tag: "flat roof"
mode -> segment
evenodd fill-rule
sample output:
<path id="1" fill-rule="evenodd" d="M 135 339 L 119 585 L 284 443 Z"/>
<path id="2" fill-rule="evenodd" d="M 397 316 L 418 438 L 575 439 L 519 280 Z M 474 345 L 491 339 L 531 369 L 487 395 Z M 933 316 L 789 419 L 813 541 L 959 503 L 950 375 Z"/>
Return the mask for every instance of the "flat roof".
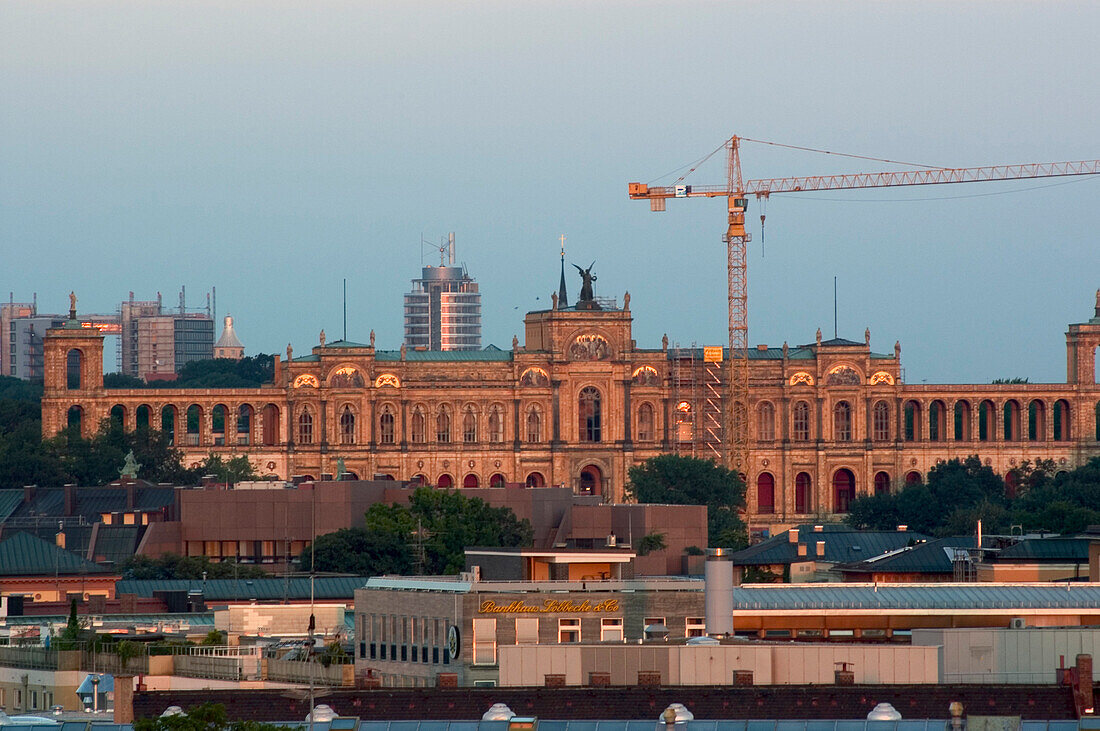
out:
<path id="1" fill-rule="evenodd" d="M 586 591 L 628 592 L 649 591 L 686 591 L 703 592 L 705 582 L 700 578 L 672 577 L 614 580 L 554 581 L 530 581 L 524 580 L 502 581 L 474 581 L 441 577 L 425 577 L 382 576 L 369 579 L 363 588 L 414 591 L 426 591 L 460 593 L 482 592 L 503 593 L 575 592 Z"/>
<path id="2" fill-rule="evenodd" d="M 995 610 L 1012 611 L 1042 609 L 1057 610 L 1100 609 L 1100 583 L 1067 582 L 1058 584 L 982 583 L 880 584 L 858 583 L 786 585 L 744 585 L 733 589 L 734 612 L 766 610 L 778 611 L 809 610 L 912 610 L 926 612 L 938 610 Z"/>

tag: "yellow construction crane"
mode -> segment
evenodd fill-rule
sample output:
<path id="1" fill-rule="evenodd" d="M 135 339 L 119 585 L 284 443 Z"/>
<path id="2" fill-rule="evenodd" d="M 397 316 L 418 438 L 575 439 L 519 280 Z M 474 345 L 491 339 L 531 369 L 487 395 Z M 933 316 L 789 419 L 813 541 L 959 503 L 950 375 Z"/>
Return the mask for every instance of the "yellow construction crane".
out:
<path id="1" fill-rule="evenodd" d="M 724 431 L 725 463 L 728 468 L 743 474 L 748 472 L 749 417 L 748 320 L 746 245 L 751 236 L 745 231 L 745 216 L 749 194 L 761 198 L 780 193 L 974 182 L 1095 174 L 1100 173 L 1100 160 L 1025 164 L 968 168 L 928 167 L 924 170 L 742 180 L 740 156 L 740 144 L 747 141 L 773 145 L 779 144 L 735 136 L 722 145 L 727 152 L 727 181 L 725 185 L 700 186 L 684 184 L 682 178 L 673 186 L 655 186 L 634 182 L 627 184 L 630 199 L 650 201 L 652 211 L 664 211 L 666 200 L 672 198 L 727 197 L 728 222 L 724 240 L 727 245 L 729 356 L 728 394 L 725 400 Z M 886 162 L 893 161 L 861 156 L 849 156 Z M 812 148 L 778 145 L 803 150 Z"/>

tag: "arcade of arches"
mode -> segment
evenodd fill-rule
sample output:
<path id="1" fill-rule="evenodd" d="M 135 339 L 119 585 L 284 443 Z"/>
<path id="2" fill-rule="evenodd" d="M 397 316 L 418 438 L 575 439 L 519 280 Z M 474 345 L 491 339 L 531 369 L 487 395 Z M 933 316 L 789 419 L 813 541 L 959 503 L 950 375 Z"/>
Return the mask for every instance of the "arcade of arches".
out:
<path id="1" fill-rule="evenodd" d="M 191 465 L 220 450 L 248 454 L 259 473 L 280 478 L 335 476 L 341 458 L 347 475 L 390 478 L 446 487 L 569 486 L 579 492 L 620 500 L 630 466 L 667 452 L 708 457 L 716 446 L 705 427 L 707 369 L 700 349 L 637 348 L 629 309 L 554 309 L 526 314 L 524 346 L 456 354 L 383 349 L 344 341 L 318 344 L 307 355 L 276 360 L 274 382 L 257 389 L 158 389 L 109 390 L 102 388 L 102 335 L 70 325 L 46 333 L 43 432 L 48 436 L 67 426 L 90 432 L 102 418 L 116 419 L 128 428 L 149 425 L 166 432 Z M 748 521 L 755 526 L 779 525 L 846 511 L 855 496 L 888 492 L 920 479 L 938 461 L 975 454 L 1002 475 L 1024 460 L 1049 459 L 1068 470 L 1100 453 L 1100 387 L 1096 383 L 1096 354 L 1100 339 L 1100 306 L 1095 317 L 1067 331 L 1068 378 L 1066 384 L 916 385 L 903 383 L 899 344 L 886 354 L 871 349 L 869 332 L 861 343 L 837 338 L 799 347 L 758 348 L 750 362 L 749 442 L 750 460 L 746 474 Z"/>

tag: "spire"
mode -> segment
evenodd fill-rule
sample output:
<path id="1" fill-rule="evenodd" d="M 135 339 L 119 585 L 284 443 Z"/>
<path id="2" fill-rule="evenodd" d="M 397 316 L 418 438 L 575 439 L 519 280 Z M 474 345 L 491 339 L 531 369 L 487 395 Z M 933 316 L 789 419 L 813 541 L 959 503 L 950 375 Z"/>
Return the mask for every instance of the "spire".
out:
<path id="1" fill-rule="evenodd" d="M 561 236 L 561 268 L 560 281 L 558 295 L 558 308 L 560 309 L 568 306 L 568 301 L 564 268 L 564 245 L 565 237 L 563 233 Z"/>

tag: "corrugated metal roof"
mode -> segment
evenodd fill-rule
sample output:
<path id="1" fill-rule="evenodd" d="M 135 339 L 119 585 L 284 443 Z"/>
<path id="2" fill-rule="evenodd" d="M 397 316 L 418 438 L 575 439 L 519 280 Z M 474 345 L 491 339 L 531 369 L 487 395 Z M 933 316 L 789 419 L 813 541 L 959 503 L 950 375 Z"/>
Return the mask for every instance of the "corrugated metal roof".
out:
<path id="1" fill-rule="evenodd" d="M 96 533 L 96 541 L 93 547 L 93 557 L 99 560 L 112 562 L 117 565 L 132 557 L 135 553 L 142 530 L 142 526 L 130 525 L 100 525 Z"/>
<path id="2" fill-rule="evenodd" d="M 1100 585 L 992 584 L 944 584 L 909 585 L 822 584 L 802 585 L 746 586 L 732 589 L 735 609 L 772 610 L 823 609 L 983 609 L 1100 608 Z"/>
<path id="3" fill-rule="evenodd" d="M 859 531 L 844 525 L 824 524 L 821 531 L 814 531 L 815 525 L 798 526 L 798 542 L 790 542 L 790 531 L 785 531 L 763 542 L 732 554 L 730 558 L 735 565 L 777 565 L 811 560 L 832 563 L 852 563 L 882 555 L 922 540 L 929 540 L 929 536 L 909 531 Z M 817 544 L 820 540 L 825 542 L 824 556 L 817 555 Z M 799 554 L 799 545 L 805 548 L 804 554 Z"/>
<path id="4" fill-rule="evenodd" d="M 45 574 L 70 576 L 74 575 L 111 573 L 109 569 L 93 563 L 26 532 L 19 532 L 0 543 L 0 575 L 11 576 L 27 576 Z"/>
<path id="5" fill-rule="evenodd" d="M 5 489 L 0 491 L 0 523 L 5 520 L 22 504 L 23 498 L 23 491 L 18 489 Z"/>
<path id="6" fill-rule="evenodd" d="M 204 582 L 200 579 L 192 580 L 122 580 L 116 583 L 116 593 L 121 594 L 125 593 L 151 597 L 154 591 L 166 591 L 177 590 L 203 592 L 205 601 L 270 600 L 280 600 L 287 596 L 293 599 L 308 599 L 310 595 L 310 578 L 296 577 L 288 579 L 274 577 L 267 579 L 211 579 Z M 319 600 L 353 599 L 355 590 L 366 585 L 369 577 L 316 577 L 313 595 Z"/>

